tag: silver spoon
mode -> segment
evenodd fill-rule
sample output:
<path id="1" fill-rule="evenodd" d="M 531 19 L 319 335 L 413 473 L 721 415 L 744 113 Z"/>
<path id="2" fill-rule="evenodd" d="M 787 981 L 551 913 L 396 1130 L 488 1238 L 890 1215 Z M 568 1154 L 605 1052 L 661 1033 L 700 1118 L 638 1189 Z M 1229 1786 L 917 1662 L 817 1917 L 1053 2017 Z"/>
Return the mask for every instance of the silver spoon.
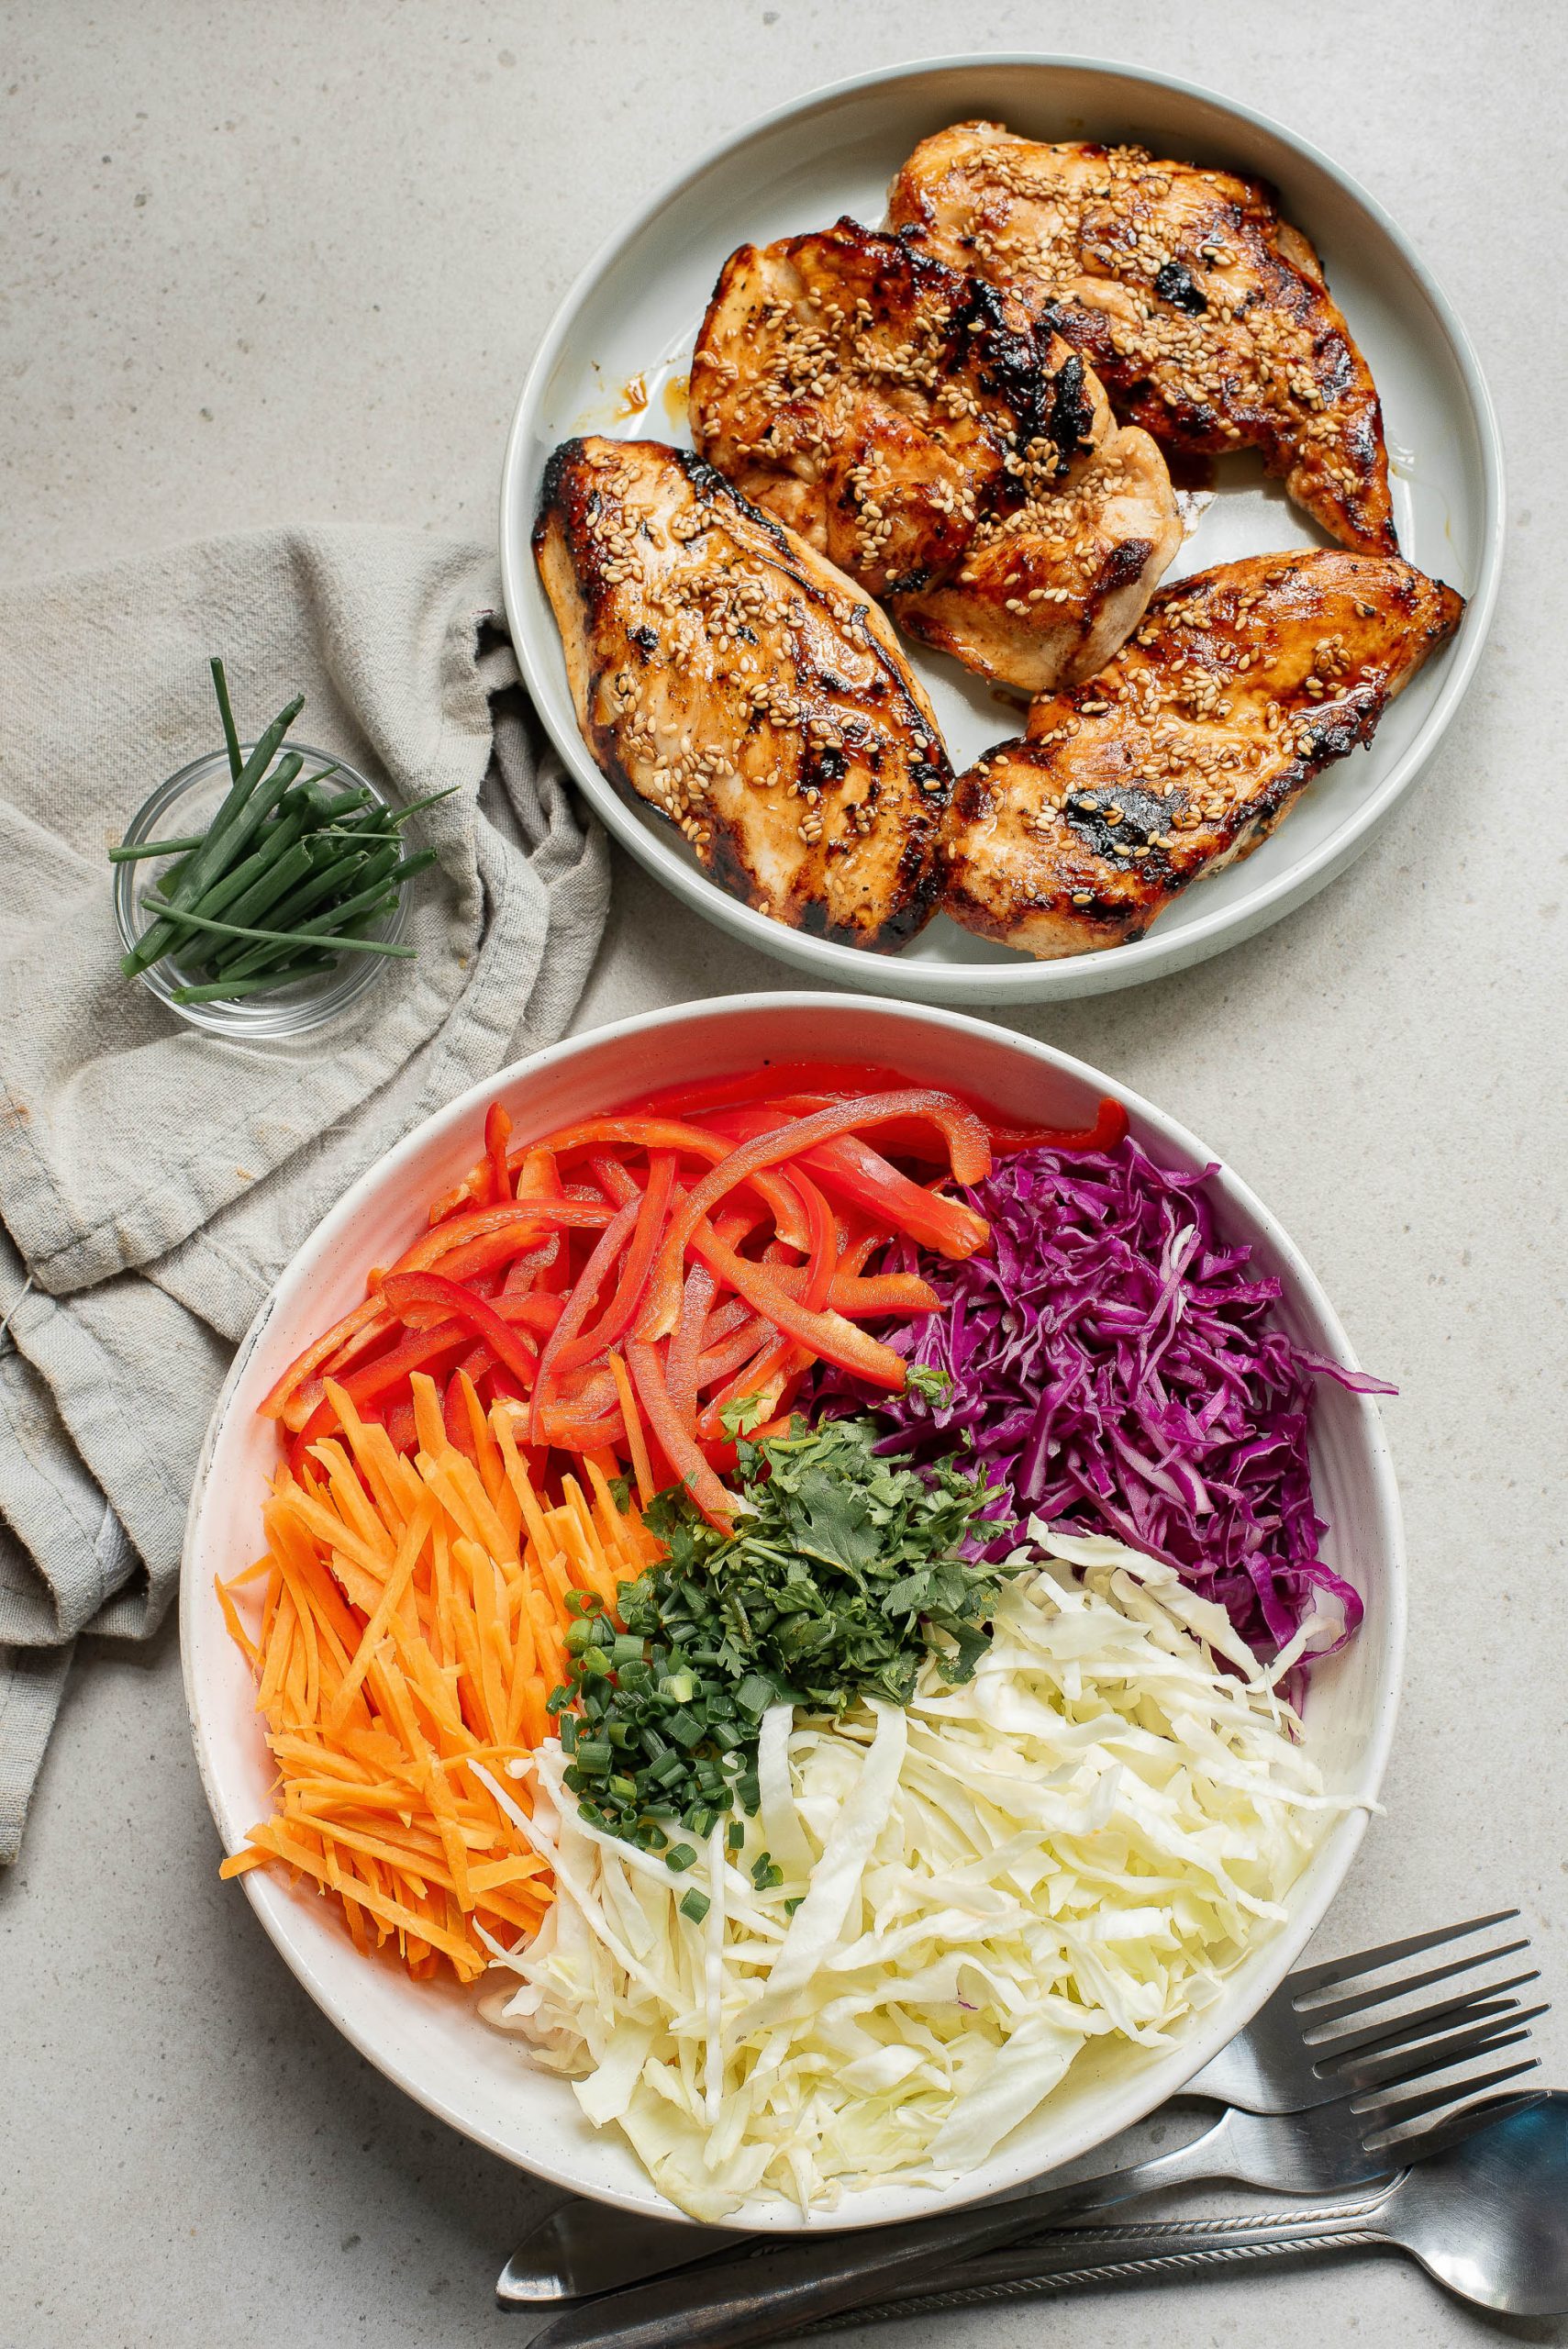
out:
<path id="1" fill-rule="evenodd" d="M 923 2275 L 917 2288 L 840 2321 L 913 2315 L 1096 2284 L 1195 2277 L 1277 2255 L 1322 2255 L 1352 2249 L 1392 2246 L 1413 2255 L 1447 2289 L 1475 2305 L 1515 2316 L 1568 2315 L 1568 2094 L 1558 2090 L 1407 2170 L 1370 2194 L 1329 2204 L 1295 2207 L 1273 2216 L 1216 2221 L 1139 2221 L 1042 2233 L 1031 2243 L 989 2251 Z"/>

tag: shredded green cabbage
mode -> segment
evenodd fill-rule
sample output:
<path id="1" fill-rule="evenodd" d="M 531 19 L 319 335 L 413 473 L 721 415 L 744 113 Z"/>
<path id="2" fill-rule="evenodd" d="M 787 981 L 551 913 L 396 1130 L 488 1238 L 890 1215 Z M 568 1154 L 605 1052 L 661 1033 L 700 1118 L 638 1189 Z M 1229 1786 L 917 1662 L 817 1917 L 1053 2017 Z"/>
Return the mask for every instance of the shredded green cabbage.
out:
<path id="1" fill-rule="evenodd" d="M 513 1770 L 535 1772 L 531 1819 L 483 1771 L 527 1840 L 555 1867 L 559 1897 L 532 1943 L 496 1956 L 522 1984 L 486 2001 L 490 2019 L 522 2035 L 539 2064 L 570 2076 L 590 2121 L 620 2128 L 661 2190 L 697 2219 L 720 2220 L 756 2196 L 790 2196 L 806 2210 L 831 2207 L 844 2189 L 883 2178 L 940 2184 L 978 2165 L 1050 2095 L 1086 2042 L 1111 2034 L 1156 2051 L 1270 1923 L 1339 1799 L 1326 1795 L 1286 1703 L 1217 1606 L 1193 1594 L 1171 1568 L 1106 1539 L 1068 1537 L 1031 1520 L 1028 1566 L 999 1592 L 992 1636 L 972 1680 L 954 1687 L 931 1657 L 906 1708 L 873 1700 L 833 1720 L 773 1708 L 760 1743 L 761 1809 L 732 1852 L 722 1820 L 686 1875 L 582 1821 L 553 1743 Z M 751 1871 L 766 1851 L 784 1881 L 758 1891 Z M 700 1923 L 677 1906 L 695 1885 L 711 1902 Z"/>

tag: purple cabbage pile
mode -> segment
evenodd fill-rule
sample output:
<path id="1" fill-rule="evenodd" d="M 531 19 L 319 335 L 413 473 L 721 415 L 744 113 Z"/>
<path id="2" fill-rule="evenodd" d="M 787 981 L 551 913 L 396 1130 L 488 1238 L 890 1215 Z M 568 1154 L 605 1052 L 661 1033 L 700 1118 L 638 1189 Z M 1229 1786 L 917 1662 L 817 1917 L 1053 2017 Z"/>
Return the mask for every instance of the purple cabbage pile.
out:
<path id="1" fill-rule="evenodd" d="M 1340 1603 L 1347 1640 L 1362 1619 L 1361 1598 L 1318 1554 L 1325 1526 L 1314 1510 L 1307 1443 L 1314 1377 L 1326 1374 L 1362 1391 L 1394 1391 L 1302 1353 L 1277 1324 L 1278 1280 L 1249 1273 L 1250 1251 L 1219 1233 L 1204 1177 L 1161 1169 L 1129 1139 L 1106 1153 L 1024 1150 L 964 1197 L 993 1225 L 993 1252 L 956 1264 L 921 1254 L 904 1242 L 883 1264 L 919 1270 L 940 1295 L 943 1309 L 882 1334 L 897 1352 L 951 1377 L 951 1397 L 938 1405 L 917 1391 L 873 1396 L 846 1372 L 821 1364 L 801 1400 L 830 1410 L 873 1405 L 891 1422 L 886 1446 L 929 1460 L 960 1448 L 1010 1497 L 1009 1520 L 1033 1511 L 1074 1531 L 1106 1533 L 1173 1564 L 1191 1586 L 1225 1607 L 1237 1631 L 1264 1656 L 1286 1644 L 1320 1591 Z"/>

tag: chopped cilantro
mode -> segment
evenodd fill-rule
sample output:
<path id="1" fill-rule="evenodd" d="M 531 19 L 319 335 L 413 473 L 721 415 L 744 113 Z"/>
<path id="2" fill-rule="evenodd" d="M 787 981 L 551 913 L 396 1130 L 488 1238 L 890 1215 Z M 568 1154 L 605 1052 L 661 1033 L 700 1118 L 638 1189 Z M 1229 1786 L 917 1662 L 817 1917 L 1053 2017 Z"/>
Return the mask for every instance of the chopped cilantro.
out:
<path id="1" fill-rule="evenodd" d="M 662 1820 L 704 1837 L 725 1812 L 757 1809 L 756 1745 L 762 1715 L 777 1701 L 831 1715 L 865 1697 L 905 1705 L 930 1653 L 951 1681 L 969 1679 L 981 1653 L 1002 1566 L 966 1560 L 962 1548 L 993 1495 L 950 1462 L 920 1469 L 875 1451 L 883 1432 L 872 1420 L 843 1419 L 737 1448 L 742 1499 L 732 1536 L 717 1534 L 678 1486 L 659 1496 L 645 1515 L 667 1555 L 617 1594 L 623 1631 L 597 1614 L 571 1626 L 562 1742 L 573 1757 L 564 1774 L 590 1824 L 627 1839 L 663 1843 Z M 679 1870 L 690 1847 L 677 1842 L 665 1856 Z M 779 1876 L 764 1854 L 760 1885 Z"/>

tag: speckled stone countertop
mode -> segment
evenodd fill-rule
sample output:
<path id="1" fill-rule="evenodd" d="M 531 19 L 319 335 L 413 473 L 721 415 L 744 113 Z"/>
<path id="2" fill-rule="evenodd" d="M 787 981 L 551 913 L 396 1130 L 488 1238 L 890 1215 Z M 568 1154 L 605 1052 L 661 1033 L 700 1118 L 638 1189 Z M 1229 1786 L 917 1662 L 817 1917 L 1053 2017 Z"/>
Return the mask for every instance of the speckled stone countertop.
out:
<path id="1" fill-rule="evenodd" d="M 1560 130 L 1568 19 L 1553 4 L 1129 2 L 1097 19 L 1036 5 L 624 4 L 239 1 L 14 0 L 0 6 L 1 569 L 17 579 L 239 526 L 343 518 L 489 537 L 506 430 L 528 358 L 559 296 L 601 238 L 680 161 L 788 95 L 868 66 L 964 48 L 1090 50 L 1204 80 L 1312 136 L 1387 204 L 1446 286 L 1483 354 L 1509 449 L 1511 546 L 1496 627 L 1462 712 L 1420 785 L 1347 876 L 1262 939 L 1173 980 L 1017 1021 L 1145 1090 L 1213 1143 L 1270 1202 L 1320 1274 L 1362 1356 L 1401 1387 L 1387 1413 L 1408 1519 L 1411 1634 L 1403 1713 L 1385 1798 L 1324 1938 L 1338 1949 L 1517 1901 L 1561 2009 L 1538 2032 L 1550 2076 L 1568 2082 L 1568 1741 L 1562 1279 L 1564 780 L 1557 731 L 1568 630 L 1568 479 L 1551 405 L 1565 369 L 1563 306 L 1544 260 L 1564 218 Z M 327 2349 L 521 2343 L 529 2328 L 492 2303 L 500 2261 L 552 2194 L 426 2118 L 338 2038 L 281 1965 L 239 1890 L 217 1884 L 218 1846 L 192 1760 L 172 1622 L 150 1653 L 100 1649 L 78 1667 L 17 1868 L 0 1886 L 0 2339 L 3 2349 Z M 845 2339 L 1161 2349 L 1565 2339 L 1568 2326 L 1495 2327 L 1388 2258 L 1146 2292 L 1038 2302 Z M 684 914 L 621 859 L 609 931 L 578 1025 L 697 996 L 785 985 L 787 974 Z"/>

